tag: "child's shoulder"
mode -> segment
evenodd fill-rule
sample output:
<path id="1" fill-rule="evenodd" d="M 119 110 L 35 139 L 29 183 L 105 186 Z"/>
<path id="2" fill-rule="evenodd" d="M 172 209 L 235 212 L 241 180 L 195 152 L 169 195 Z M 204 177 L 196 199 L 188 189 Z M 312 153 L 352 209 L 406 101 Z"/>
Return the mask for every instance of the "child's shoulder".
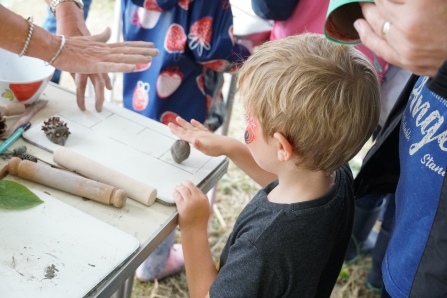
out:
<path id="1" fill-rule="evenodd" d="M 345 190 L 345 195 L 346 199 L 354 201 L 354 178 L 353 173 L 348 163 L 347 163 L 341 167 L 337 170 L 337 175 L 340 175 L 341 180 L 340 178 L 341 183 Z"/>

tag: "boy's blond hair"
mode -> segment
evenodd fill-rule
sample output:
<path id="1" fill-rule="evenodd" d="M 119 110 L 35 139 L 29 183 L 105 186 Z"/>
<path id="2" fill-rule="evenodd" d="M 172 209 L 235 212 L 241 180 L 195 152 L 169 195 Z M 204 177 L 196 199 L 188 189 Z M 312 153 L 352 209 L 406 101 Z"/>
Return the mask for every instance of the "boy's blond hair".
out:
<path id="1" fill-rule="evenodd" d="M 352 159 L 371 136 L 378 123 L 380 111 L 379 82 L 373 66 L 365 56 L 353 47 L 340 45 L 328 41 L 322 35 L 306 33 L 279 40 L 264 43 L 244 64 L 238 74 L 239 92 L 247 113 L 256 117 L 263 131 L 264 137 L 271 136 L 276 132 L 283 134 L 293 147 L 299 158 L 297 166 L 316 171 L 320 170 L 330 173 Z"/>

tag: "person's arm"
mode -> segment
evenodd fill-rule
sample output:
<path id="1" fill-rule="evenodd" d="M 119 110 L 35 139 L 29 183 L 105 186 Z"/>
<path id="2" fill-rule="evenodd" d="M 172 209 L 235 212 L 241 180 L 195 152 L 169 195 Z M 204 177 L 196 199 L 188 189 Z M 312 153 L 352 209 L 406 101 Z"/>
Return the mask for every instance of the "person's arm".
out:
<path id="1" fill-rule="evenodd" d="M 212 133 L 200 123 L 195 120 L 191 120 L 191 124 L 180 117 L 177 117 L 176 120 L 179 125 L 169 123 L 168 125 L 172 133 L 179 137 L 181 139 L 190 143 L 195 148 L 205 154 L 211 156 L 218 156 L 225 155 L 251 178 L 256 182 L 263 187 L 267 185 L 271 182 L 277 179 L 277 176 L 260 168 L 253 158 L 246 145 L 230 137 Z"/>
<path id="2" fill-rule="evenodd" d="M 218 273 L 214 263 L 208 241 L 207 227 L 210 214 L 210 206 L 207 196 L 190 181 L 184 181 L 182 184 L 176 187 L 173 194 L 179 214 L 179 225 L 181 232 L 181 240 L 184 257 L 186 274 L 189 292 L 191 298 L 202 298 L 206 296 Z"/>
<path id="3" fill-rule="evenodd" d="M 447 35 L 444 31 L 447 27 L 447 1 L 441 0 L 426 1 L 422 0 L 377 0 L 373 3 L 361 3 L 364 19 L 357 19 L 354 25 L 360 36 L 362 42 L 376 54 L 392 64 L 406 69 L 415 74 L 433 77 L 441 66 L 447 59 Z M 387 30 L 385 25 L 387 21 L 390 25 Z"/>
<path id="4" fill-rule="evenodd" d="M 111 32 L 108 28 L 101 34 L 94 36 L 90 36 L 84 22 L 81 9 L 71 2 L 67 2 L 59 4 L 56 9 L 58 17 L 58 30 L 61 26 L 67 35 L 64 47 L 52 64 L 55 68 L 77 74 L 75 80 L 77 88 L 77 102 L 81 110 L 85 110 L 84 96 L 87 79 L 87 75 L 78 75 L 82 73 L 102 73 L 104 74 L 89 75 L 95 86 L 96 96 L 96 110 L 101 111 L 104 98 L 104 83 L 110 90 L 111 86 L 107 72 L 130 72 L 134 70 L 136 64 L 150 63 L 152 56 L 158 55 L 158 50 L 153 48 L 153 44 L 144 42 L 127 42 L 108 45 L 104 43 L 109 39 Z M 21 52 L 26 41 L 30 25 L 27 20 L 0 5 L 0 47 L 17 54 Z M 55 36 L 35 24 L 26 55 L 40 59 L 48 62 L 54 57 L 61 45 L 62 38 Z"/>
<path id="5" fill-rule="evenodd" d="M 90 36 L 90 33 L 86 26 L 82 9 L 81 9 L 73 2 L 62 2 L 56 6 L 57 34 L 67 36 Z M 85 109 L 85 93 L 88 77 L 91 80 L 94 87 L 96 100 L 95 107 L 99 113 L 102 109 L 104 98 L 104 87 L 110 90 L 113 89 L 110 80 L 108 73 L 84 75 L 71 73 L 75 81 L 77 103 L 79 108 L 84 111 Z M 44 0 L 49 5 L 51 5 L 52 0 Z"/>
<path id="6" fill-rule="evenodd" d="M 18 54 L 21 52 L 25 44 L 30 26 L 28 21 L 22 17 L 9 10 L 0 4 L 0 47 L 8 51 Z M 48 62 L 52 57 L 51 53 L 56 52 L 60 45 L 60 41 L 50 33 L 38 26 L 34 26 L 34 29 L 28 49 L 24 55 L 38 58 Z"/>
<path id="7" fill-rule="evenodd" d="M 118 72 L 132 72 L 135 68 L 135 64 L 149 63 L 152 59 L 152 57 L 158 55 L 158 50 L 154 48 L 152 43 L 148 42 L 124 42 L 112 44 L 107 44 L 103 43 L 110 37 L 110 31 L 109 29 L 98 35 L 81 37 L 67 37 L 65 45 L 63 49 L 53 64 L 53 66 L 64 71 L 75 73 Z M 18 54 L 22 51 L 29 31 L 29 21 L 0 5 L 0 47 L 8 51 Z M 49 62 L 59 48 L 61 42 L 61 38 L 53 35 L 39 26 L 35 25 L 28 49 L 25 55 Z"/>

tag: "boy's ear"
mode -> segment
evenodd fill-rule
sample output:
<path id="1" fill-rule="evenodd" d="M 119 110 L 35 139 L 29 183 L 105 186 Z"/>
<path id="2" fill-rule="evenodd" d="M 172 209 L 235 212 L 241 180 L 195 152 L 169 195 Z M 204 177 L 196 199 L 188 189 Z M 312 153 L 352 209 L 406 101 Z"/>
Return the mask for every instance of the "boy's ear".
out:
<path id="1" fill-rule="evenodd" d="M 281 133 L 278 132 L 274 133 L 273 138 L 277 140 L 278 160 L 281 161 L 286 161 L 290 160 L 293 156 L 294 153 L 293 148 L 289 141 L 281 134 Z"/>

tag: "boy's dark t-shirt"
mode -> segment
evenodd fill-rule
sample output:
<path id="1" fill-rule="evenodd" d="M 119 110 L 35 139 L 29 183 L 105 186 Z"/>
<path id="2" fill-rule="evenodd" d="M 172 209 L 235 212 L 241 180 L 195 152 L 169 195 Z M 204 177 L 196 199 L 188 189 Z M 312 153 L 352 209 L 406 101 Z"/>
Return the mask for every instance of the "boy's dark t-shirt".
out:
<path id="1" fill-rule="evenodd" d="M 289 204 L 280 204 L 269 202 L 266 195 L 278 185 L 278 181 L 273 182 L 260 191 L 244 209 L 237 220 L 220 258 L 220 269 L 217 277 L 210 289 L 210 298 L 221 297 L 329 297 L 335 284 L 342 266 L 351 233 L 354 212 L 353 189 L 353 180 L 351 171 L 347 165 L 336 171 L 336 181 L 329 193 L 322 197 L 311 201 Z"/>

